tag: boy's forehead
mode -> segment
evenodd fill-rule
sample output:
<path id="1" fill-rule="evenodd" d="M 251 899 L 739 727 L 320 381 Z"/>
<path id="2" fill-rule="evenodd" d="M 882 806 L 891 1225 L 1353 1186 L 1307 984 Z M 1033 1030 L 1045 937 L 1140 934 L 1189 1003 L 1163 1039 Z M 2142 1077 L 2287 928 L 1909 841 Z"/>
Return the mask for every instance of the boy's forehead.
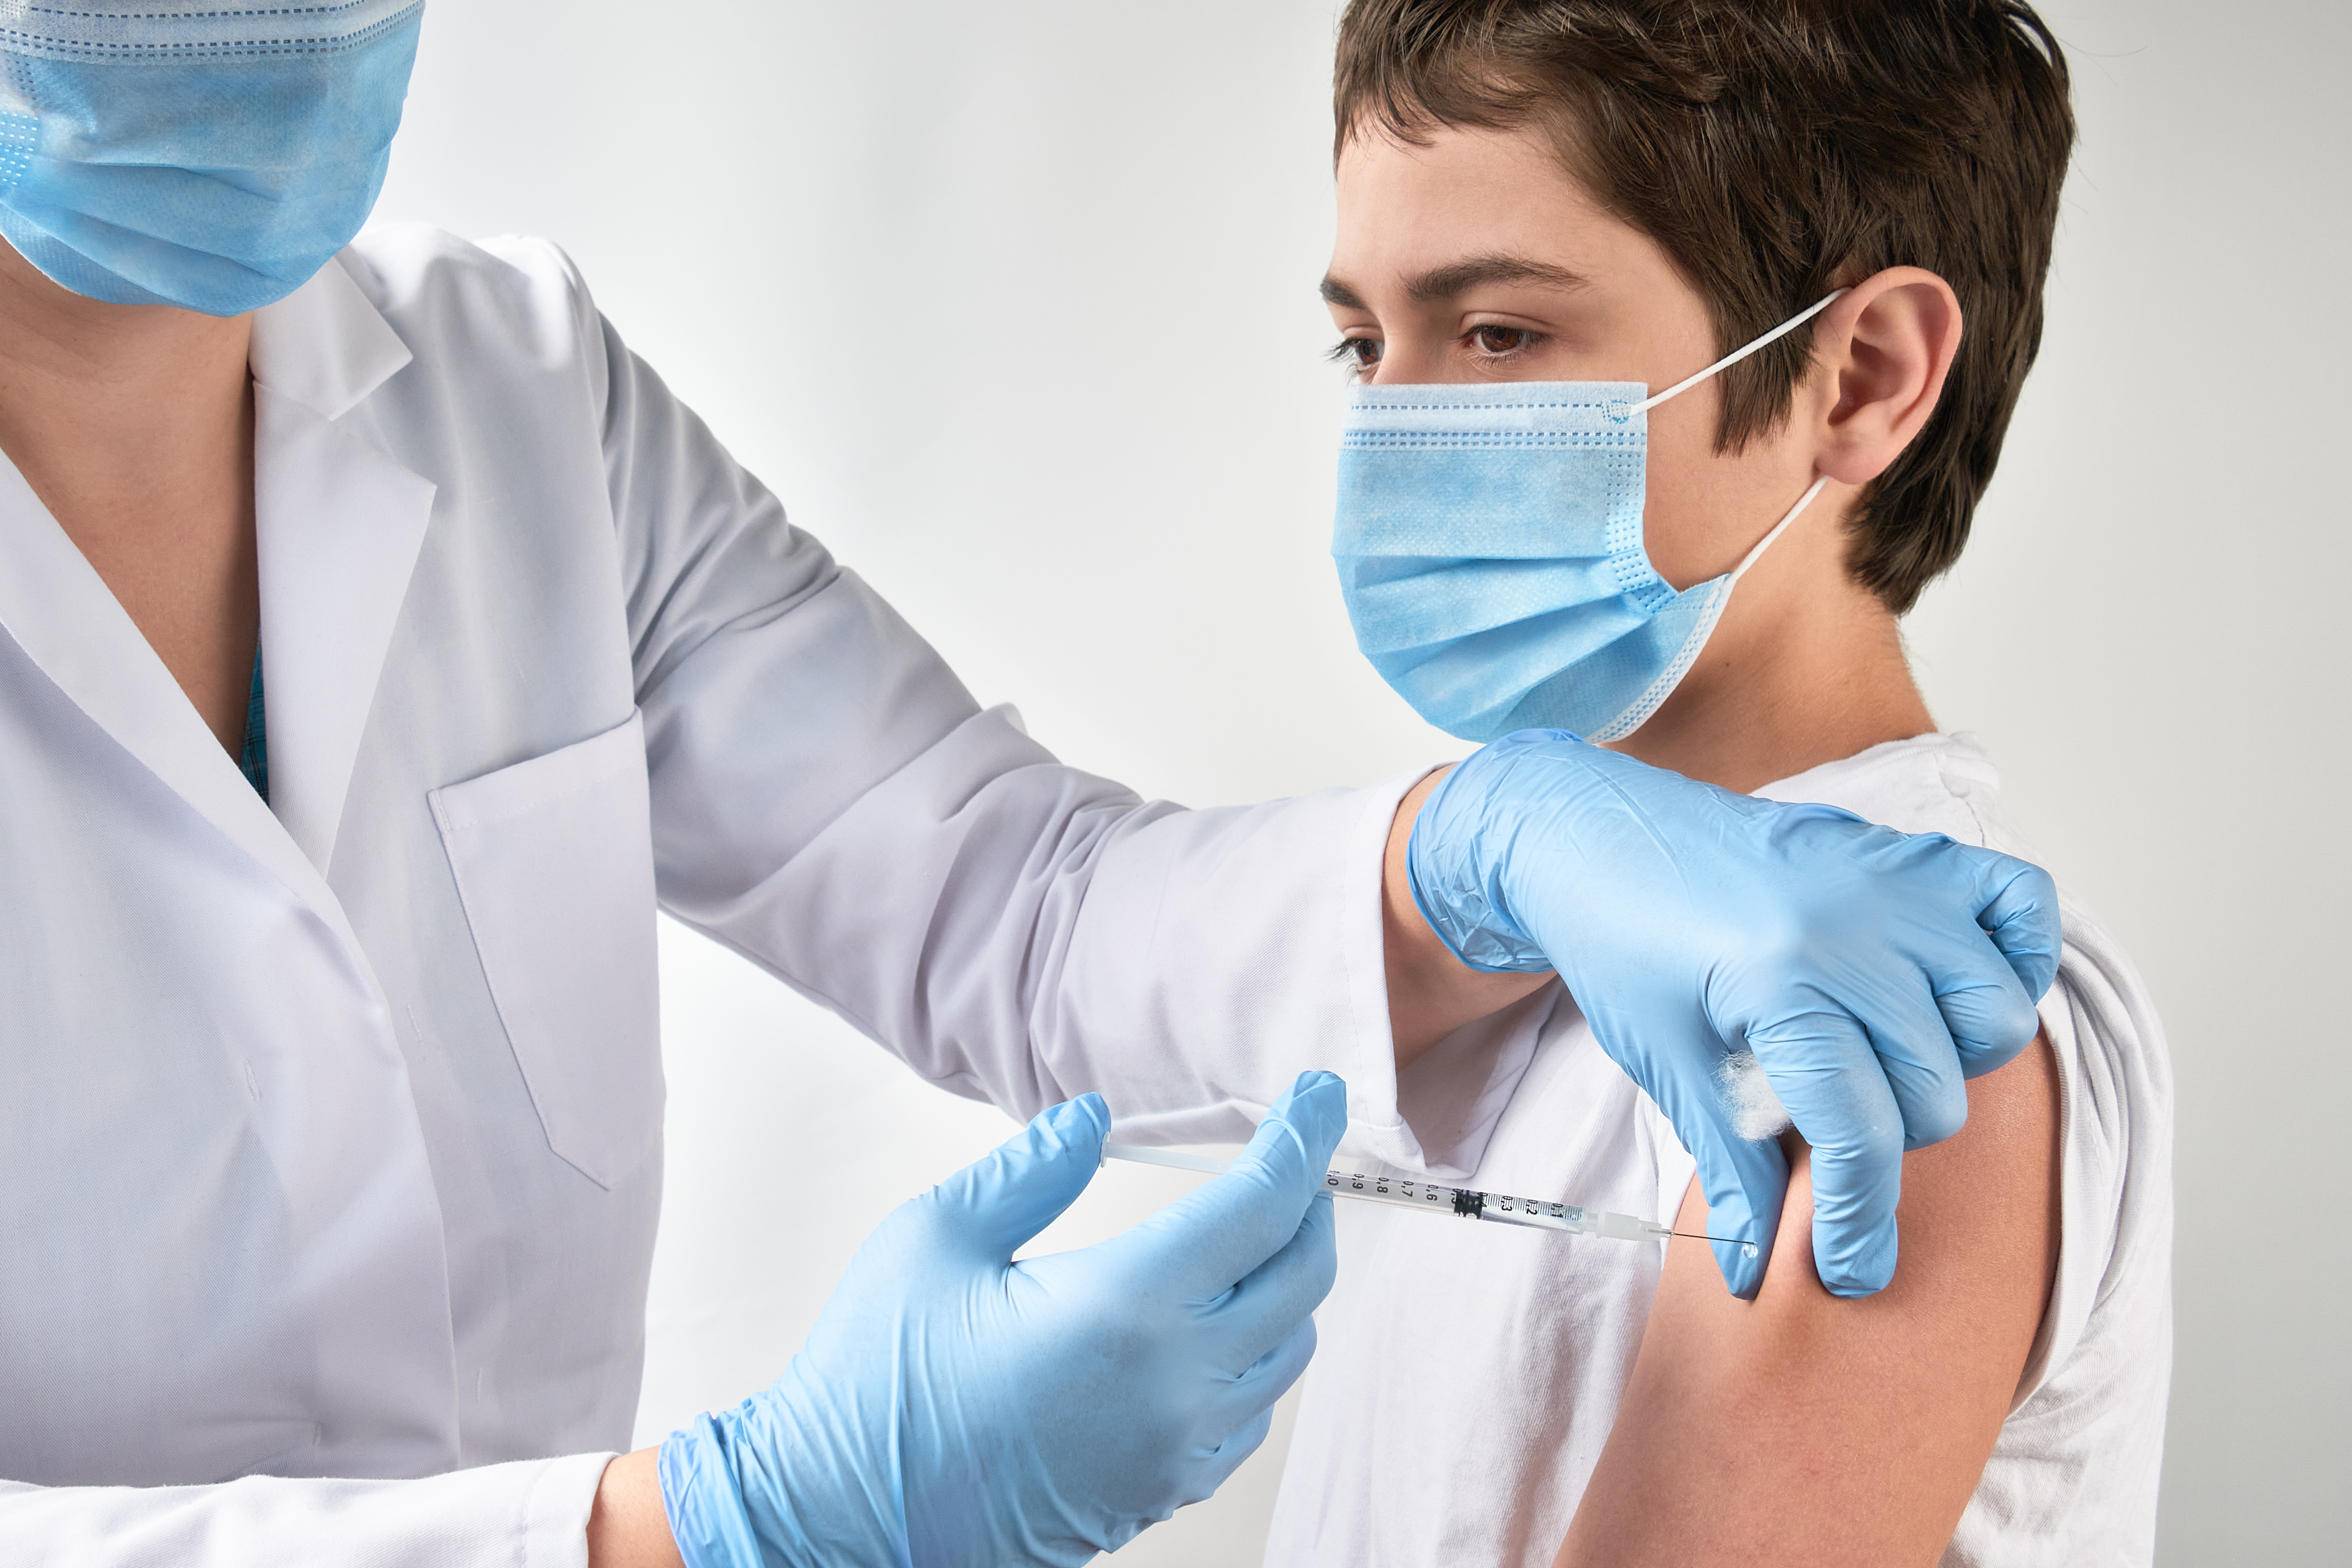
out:
<path id="1" fill-rule="evenodd" d="M 1598 203 L 1562 163 L 1549 141 L 1535 131 L 1437 128 L 1428 133 L 1428 145 L 1412 145 L 1376 131 L 1350 138 L 1338 163 L 1338 230 L 1325 294 L 1342 305 L 1367 290 L 1402 287 L 1419 301 L 1459 293 L 1484 282 L 1581 289 L 1630 270 L 1643 271 L 1655 246 Z"/>

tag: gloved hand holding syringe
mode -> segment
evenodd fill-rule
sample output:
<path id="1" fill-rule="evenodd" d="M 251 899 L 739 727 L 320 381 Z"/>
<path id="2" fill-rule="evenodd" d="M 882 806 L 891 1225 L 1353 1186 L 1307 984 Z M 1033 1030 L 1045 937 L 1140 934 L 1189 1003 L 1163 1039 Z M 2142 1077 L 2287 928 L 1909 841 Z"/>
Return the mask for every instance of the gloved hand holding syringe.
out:
<path id="1" fill-rule="evenodd" d="M 1332 1169 L 1326 1172 L 1322 1184 L 1331 1195 L 1490 1222 L 1629 1240 L 1665 1239 L 1670 1237 L 1738 1242 L 1734 1238 L 1675 1231 L 1667 1224 L 1573 1205 L 1491 1194 L 1477 1190 Z M 1102 1147 L 1103 1158 L 1216 1174 L 1228 1170 L 1229 1162 L 1173 1150 L 1107 1142 Z M 1745 1244 L 1749 1256 L 1754 1254 L 1754 1244 Z"/>

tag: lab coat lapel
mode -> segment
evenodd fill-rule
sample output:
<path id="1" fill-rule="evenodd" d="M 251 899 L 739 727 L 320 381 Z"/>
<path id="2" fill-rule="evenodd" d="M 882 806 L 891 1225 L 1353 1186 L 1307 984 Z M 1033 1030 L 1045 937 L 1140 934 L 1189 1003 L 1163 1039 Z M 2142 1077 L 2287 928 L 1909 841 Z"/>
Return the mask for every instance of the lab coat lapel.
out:
<path id="1" fill-rule="evenodd" d="M 356 948 L 337 900 L 249 784 L 118 601 L 11 463 L 0 458 L 0 625 L 58 688 L 115 741 L 214 826 L 269 868 Z"/>
<path id="2" fill-rule="evenodd" d="M 315 411 L 262 386 L 257 388 L 257 487 L 264 664 L 272 806 L 289 835 L 319 870 L 328 869 L 368 711 L 431 511 L 436 488 Z"/>
<path id="3" fill-rule="evenodd" d="M 367 710 L 431 509 L 436 488 L 336 422 L 410 360 L 409 351 L 336 262 L 290 296 L 256 315 L 252 355 L 257 384 L 257 495 L 272 803 L 263 804 L 108 588 L 12 465 L 0 458 L 0 625 L 59 688 L 135 758 L 303 899 L 358 950 L 339 902 L 323 879 Z"/>
<path id="4" fill-rule="evenodd" d="M 391 458 L 342 421 L 356 404 L 410 361 L 406 347 L 339 266 L 331 263 L 312 283 L 256 318 L 253 356 L 257 391 L 257 513 L 272 807 L 307 858 L 323 873 L 330 865 L 360 742 L 394 626 L 431 514 L 436 487 Z"/>

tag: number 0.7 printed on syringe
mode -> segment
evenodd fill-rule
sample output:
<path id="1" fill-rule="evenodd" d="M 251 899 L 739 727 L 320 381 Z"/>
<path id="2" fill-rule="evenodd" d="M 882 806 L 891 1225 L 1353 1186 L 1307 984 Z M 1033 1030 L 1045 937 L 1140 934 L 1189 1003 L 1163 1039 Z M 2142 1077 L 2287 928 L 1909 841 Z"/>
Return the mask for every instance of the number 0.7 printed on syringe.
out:
<path id="1" fill-rule="evenodd" d="M 1476 1190 L 1333 1170 L 1325 1174 L 1325 1187 L 1336 1196 L 1496 1223 L 1630 1240 L 1661 1239 L 1676 1236 L 1696 1239 L 1739 1241 L 1677 1231 L 1662 1223 L 1577 1205 L 1490 1194 Z M 1230 1163 L 1199 1155 L 1144 1146 L 1105 1143 L 1104 1158 L 1211 1173 L 1223 1173 Z"/>

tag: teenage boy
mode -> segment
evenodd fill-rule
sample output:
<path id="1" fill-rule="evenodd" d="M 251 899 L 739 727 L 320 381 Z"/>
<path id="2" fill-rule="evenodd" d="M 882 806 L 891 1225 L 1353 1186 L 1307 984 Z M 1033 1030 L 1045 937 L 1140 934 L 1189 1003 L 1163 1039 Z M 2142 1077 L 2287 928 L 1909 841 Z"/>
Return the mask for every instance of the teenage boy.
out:
<path id="1" fill-rule="evenodd" d="M 1896 620 L 1960 550 L 2042 331 L 2042 289 L 2072 132 L 2063 59 L 2022 0 L 1356 0 L 1342 20 L 1337 73 L 1339 237 L 1324 289 L 1358 380 L 1343 456 L 1336 555 L 1360 644 L 1423 715 L 1470 739 L 1544 722 L 1740 795 L 1840 806 L 1889 826 L 2016 851 L 1990 759 L 1970 737 L 1937 732 L 1906 663 Z M 1900 1261 L 1889 1289 L 1858 1300 L 1822 1289 L 1811 1246 L 1810 1151 L 1784 1134 L 1795 1174 L 1762 1288 L 1750 1302 L 1721 1289 L 1705 1242 L 1636 1243 L 1371 1215 L 1346 1246 L 1266 1555 L 1274 1564 L 2123 1563 L 2149 1561 L 2169 1361 L 2170 1085 L 2159 1026 L 2129 961 L 2089 915 L 2067 905 L 2063 958 L 2032 1048 L 1969 1086 L 1966 1130 L 1904 1161 Z M 1496 1085 L 1452 1110 L 1469 1186 L 1674 1218 L 1678 1233 L 1717 1230 L 1668 1120 L 1601 1051 L 1574 994 L 1553 984 L 1508 1017 L 1456 1032 L 1412 1066 L 1400 1088 L 1437 1106 L 1451 1082 Z M 1445 821 L 1448 785 L 1510 752 L 1507 743 L 1424 785 L 1423 825 Z M 1731 1079 L 1755 1136 L 1778 1131 L 1769 1089 Z M 1685 844 L 1660 851 L 1664 875 L 1703 882 L 1709 859 Z"/>

